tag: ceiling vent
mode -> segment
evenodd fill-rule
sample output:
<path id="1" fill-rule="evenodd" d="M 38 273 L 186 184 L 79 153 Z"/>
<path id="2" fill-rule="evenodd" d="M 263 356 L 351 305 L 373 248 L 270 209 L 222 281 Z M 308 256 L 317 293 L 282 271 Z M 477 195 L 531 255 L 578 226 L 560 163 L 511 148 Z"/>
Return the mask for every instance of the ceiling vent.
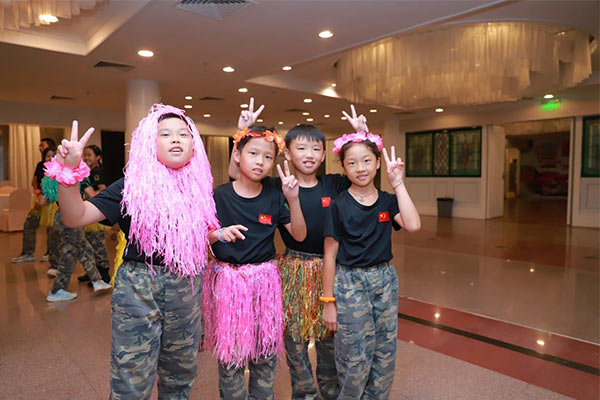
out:
<path id="1" fill-rule="evenodd" d="M 51 96 L 50 100 L 65 100 L 72 101 L 77 100 L 73 97 L 63 96 L 56 95 L 52 95 L 54 96 Z"/>
<path id="2" fill-rule="evenodd" d="M 135 68 L 135 67 L 131 65 L 113 62 L 105 61 L 100 61 L 94 65 L 94 68 L 113 68 L 126 72 L 131 70 Z"/>
<path id="3" fill-rule="evenodd" d="M 300 112 L 304 112 L 307 110 L 293 108 L 285 110 L 285 112 L 293 112 L 295 113 Z"/>
<path id="4" fill-rule="evenodd" d="M 399 115 L 414 115 L 415 113 L 416 112 L 408 111 L 399 111 L 394 114 Z"/>
<path id="5" fill-rule="evenodd" d="M 199 101 L 222 101 L 225 99 L 221 98 L 213 97 L 209 96 L 206 96 L 201 98 L 200 97 Z"/>
<path id="6" fill-rule="evenodd" d="M 209 17 L 218 20 L 223 20 L 239 10 L 255 2 L 254 0 L 183 0 L 176 6 L 179 8 Z"/>

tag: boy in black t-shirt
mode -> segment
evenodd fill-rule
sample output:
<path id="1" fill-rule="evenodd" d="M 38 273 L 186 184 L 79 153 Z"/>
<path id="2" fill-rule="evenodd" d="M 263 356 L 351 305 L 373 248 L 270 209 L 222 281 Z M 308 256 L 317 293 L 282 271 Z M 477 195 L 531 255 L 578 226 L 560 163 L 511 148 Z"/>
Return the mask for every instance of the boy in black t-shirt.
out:
<path id="1" fill-rule="evenodd" d="M 283 315 L 280 278 L 275 258 L 274 233 L 278 225 L 283 225 L 295 240 L 302 241 L 306 236 L 306 226 L 298 198 L 298 182 L 290 173 L 285 161 L 285 173 L 277 166 L 281 182 L 280 186 L 271 180 L 262 181 L 270 173 L 276 156 L 284 147 L 283 139 L 273 129 L 269 130 L 261 126 L 252 126 L 241 130 L 234 136 L 234 149 L 233 156 L 240 167 L 240 179 L 215 188 L 214 195 L 218 218 L 223 228 L 209 235 L 216 261 L 210 265 L 204 277 L 203 298 L 203 308 L 205 327 L 205 344 L 213 350 L 219 362 L 219 389 L 221 399 L 272 398 L 275 376 L 276 354 L 282 347 Z M 247 363 L 250 371 L 249 388 L 245 389 L 244 370 Z"/>

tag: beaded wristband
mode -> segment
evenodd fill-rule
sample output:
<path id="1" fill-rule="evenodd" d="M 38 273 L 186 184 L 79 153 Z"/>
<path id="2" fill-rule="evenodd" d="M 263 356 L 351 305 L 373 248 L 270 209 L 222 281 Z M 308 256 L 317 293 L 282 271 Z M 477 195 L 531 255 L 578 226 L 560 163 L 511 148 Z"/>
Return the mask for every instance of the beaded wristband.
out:
<path id="1" fill-rule="evenodd" d="M 50 178 L 54 179 L 62 185 L 66 187 L 73 185 L 84 180 L 90 173 L 90 169 L 82 159 L 78 167 L 74 168 L 66 166 L 57 160 L 55 155 L 51 161 L 44 163 L 45 170 L 44 174 Z"/>
<path id="2" fill-rule="evenodd" d="M 335 297 L 328 297 L 323 296 L 319 297 L 319 300 L 323 302 L 328 303 L 335 302 Z"/>
<path id="3" fill-rule="evenodd" d="M 218 230 L 218 238 L 219 242 L 226 243 L 227 241 L 222 239 L 221 234 L 221 233 L 225 228 L 223 227 Z"/>

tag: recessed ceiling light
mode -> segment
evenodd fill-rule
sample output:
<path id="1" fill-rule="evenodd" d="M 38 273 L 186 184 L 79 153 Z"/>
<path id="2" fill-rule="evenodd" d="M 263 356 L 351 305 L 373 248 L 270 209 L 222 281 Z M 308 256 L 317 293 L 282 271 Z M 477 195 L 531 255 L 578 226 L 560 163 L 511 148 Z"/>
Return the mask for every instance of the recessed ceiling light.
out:
<path id="1" fill-rule="evenodd" d="M 278 123 L 279 125 L 283 125 L 285 123 L 283 121 L 279 121 Z"/>
<path id="2" fill-rule="evenodd" d="M 148 50 L 140 50 L 136 53 L 140 56 L 148 58 L 149 57 L 153 57 L 154 53 L 152 51 Z"/>
<path id="3" fill-rule="evenodd" d="M 312 122 L 315 120 L 312 118 L 307 118 L 306 121 L 308 122 Z"/>
<path id="4" fill-rule="evenodd" d="M 244 103 L 245 104 L 241 104 L 240 107 L 243 108 L 248 108 L 248 104 Z"/>
<path id="5" fill-rule="evenodd" d="M 286 66 L 282 67 L 282 70 L 287 71 L 293 70 L 292 69 L 292 67 L 290 66 Z"/>
<path id="6" fill-rule="evenodd" d="M 329 114 L 325 114 L 324 117 L 325 118 L 330 118 L 330 115 Z"/>
<path id="7" fill-rule="evenodd" d="M 203 117 L 207 118 L 211 117 L 211 114 L 205 113 L 207 114 L 203 114 Z"/>
<path id="8" fill-rule="evenodd" d="M 307 116 L 311 114 L 308 112 L 302 112 L 302 115 Z"/>
<path id="9" fill-rule="evenodd" d="M 222 69 L 225 72 L 234 72 L 235 70 L 234 68 L 230 66 L 227 66 Z"/>
<path id="10" fill-rule="evenodd" d="M 246 88 L 240 88 L 239 87 L 238 92 L 243 93 L 249 92 L 248 91 L 248 89 Z"/>
<path id="11" fill-rule="evenodd" d="M 347 118 L 343 116 L 342 118 L 341 116 L 341 120 L 346 120 Z"/>
<path id="12" fill-rule="evenodd" d="M 544 346 L 545 344 L 546 343 L 542 340 L 540 339 L 536 341 L 537 344 L 541 346 Z"/>
<path id="13" fill-rule="evenodd" d="M 444 109 L 442 108 L 437 108 L 436 107 L 435 112 L 440 113 L 444 111 Z"/>
<path id="14" fill-rule="evenodd" d="M 185 96 L 185 99 L 188 100 L 192 100 L 193 98 L 194 97 L 187 95 L 189 96 Z"/>
<path id="15" fill-rule="evenodd" d="M 435 313 L 434 316 L 436 319 L 440 317 L 440 313 Z"/>
<path id="16" fill-rule="evenodd" d="M 40 21 L 47 23 L 53 23 L 58 22 L 58 18 L 56 16 L 49 14 L 41 14 L 39 17 Z"/>
<path id="17" fill-rule="evenodd" d="M 184 105 L 184 108 L 189 109 L 193 108 L 192 107 L 192 105 L 191 105 L 187 104 L 189 105 Z"/>
<path id="18" fill-rule="evenodd" d="M 257 122 L 263 122 L 263 119 L 257 119 Z"/>
<path id="19" fill-rule="evenodd" d="M 379 110 L 375 109 L 370 109 L 370 111 L 369 109 L 370 113 L 375 113 Z"/>
<path id="20" fill-rule="evenodd" d="M 306 98 L 302 101 L 305 103 L 311 103 L 312 101 L 313 100 L 309 98 Z"/>
<path id="21" fill-rule="evenodd" d="M 320 31 L 319 36 L 320 38 L 324 38 L 325 39 L 333 37 L 334 35 L 331 31 L 327 30 L 325 30 L 321 32 Z"/>
<path id="22" fill-rule="evenodd" d="M 331 86 L 332 87 L 336 88 L 335 87 L 337 86 L 336 83 L 332 83 Z"/>
<path id="23" fill-rule="evenodd" d="M 545 94 L 544 97 L 546 99 L 550 99 L 554 98 L 554 95 L 552 94 Z"/>

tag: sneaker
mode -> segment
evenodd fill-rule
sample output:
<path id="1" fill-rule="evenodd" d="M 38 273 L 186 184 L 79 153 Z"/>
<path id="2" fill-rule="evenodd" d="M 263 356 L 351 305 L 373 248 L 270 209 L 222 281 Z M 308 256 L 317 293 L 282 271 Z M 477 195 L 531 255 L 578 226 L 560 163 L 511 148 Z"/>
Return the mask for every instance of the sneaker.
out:
<path id="1" fill-rule="evenodd" d="M 51 276 L 52 277 L 56 277 L 58 274 L 58 270 L 55 268 L 49 268 L 47 271 L 47 275 Z"/>
<path id="2" fill-rule="evenodd" d="M 10 260 L 14 263 L 18 263 L 35 261 L 35 258 L 33 254 L 21 254 L 20 256 L 13 258 Z"/>
<path id="3" fill-rule="evenodd" d="M 89 278 L 86 273 L 85 275 L 80 276 L 76 279 L 80 282 L 87 282 L 91 280 Z"/>
<path id="4" fill-rule="evenodd" d="M 51 293 L 50 291 L 47 297 L 47 301 L 50 302 L 66 301 L 74 299 L 78 296 L 76 295 L 78 294 L 69 292 L 63 289 L 59 289 L 55 294 Z"/>
<path id="5" fill-rule="evenodd" d="M 48 262 L 49 260 L 49 254 L 46 254 L 40 258 L 40 261 L 43 262 Z"/>
<path id="6" fill-rule="evenodd" d="M 109 284 L 108 284 L 101 280 L 98 281 L 94 282 L 93 283 L 93 288 L 94 292 L 96 292 L 110 289 L 113 287 Z"/>

